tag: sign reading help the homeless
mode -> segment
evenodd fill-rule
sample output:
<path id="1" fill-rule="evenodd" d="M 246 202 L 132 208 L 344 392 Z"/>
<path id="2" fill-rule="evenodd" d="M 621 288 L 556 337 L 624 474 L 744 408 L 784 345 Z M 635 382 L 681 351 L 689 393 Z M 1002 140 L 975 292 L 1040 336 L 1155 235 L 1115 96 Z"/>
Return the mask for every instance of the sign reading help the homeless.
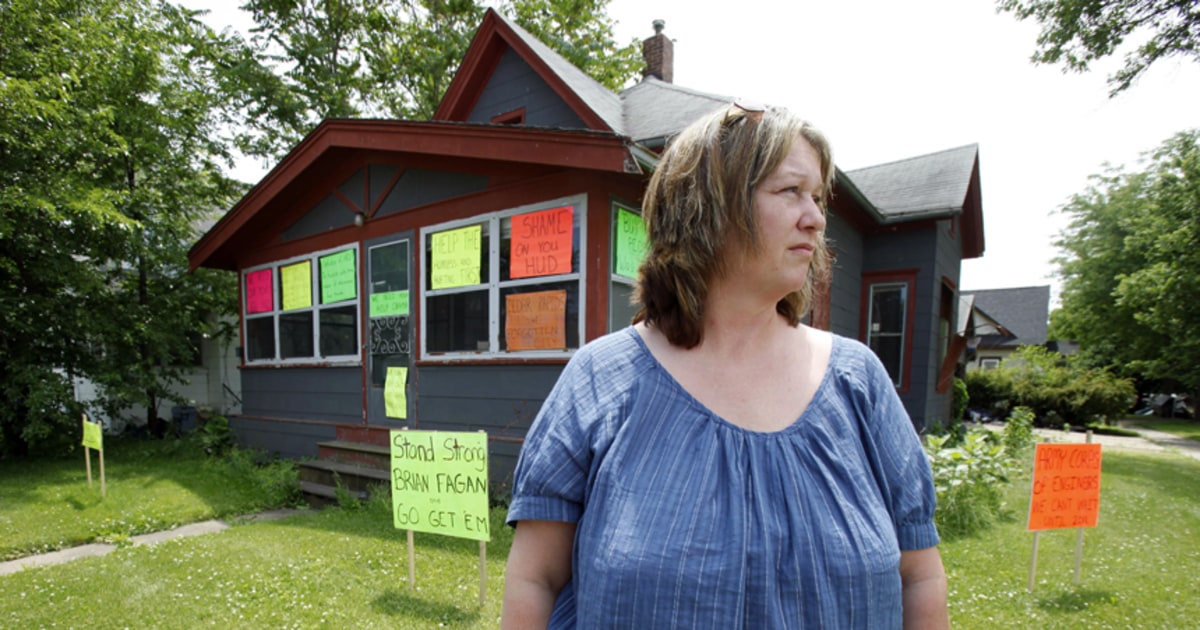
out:
<path id="1" fill-rule="evenodd" d="M 404 529 L 484 541 L 490 541 L 488 491 L 488 450 L 486 433 L 477 432 L 391 431 L 391 484 L 395 528 Z"/>

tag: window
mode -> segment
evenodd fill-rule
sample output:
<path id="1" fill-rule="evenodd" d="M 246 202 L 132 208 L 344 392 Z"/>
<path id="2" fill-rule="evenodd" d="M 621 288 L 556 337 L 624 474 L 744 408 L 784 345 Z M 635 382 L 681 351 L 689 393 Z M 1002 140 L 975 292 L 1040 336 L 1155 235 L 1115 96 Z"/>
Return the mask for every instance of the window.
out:
<path id="1" fill-rule="evenodd" d="M 353 247 L 320 252 L 247 270 L 243 275 L 243 315 L 245 330 L 246 361 L 252 363 L 273 363 L 327 361 L 356 361 L 359 355 L 357 249 Z"/>
<path id="2" fill-rule="evenodd" d="M 620 204 L 612 204 L 612 222 L 611 265 L 609 301 L 609 332 L 628 326 L 639 307 L 632 304 L 634 284 L 638 268 L 646 252 L 646 233 L 640 212 Z"/>
<path id="3" fill-rule="evenodd" d="M 897 387 L 901 387 L 905 382 L 906 333 L 908 329 L 908 314 L 910 297 L 910 286 L 908 282 L 878 282 L 870 285 L 866 339 L 868 345 L 880 359 Z"/>
<path id="4" fill-rule="evenodd" d="M 998 368 L 1000 363 L 1000 359 L 993 357 L 986 358 L 980 358 L 980 368 L 983 370 L 989 370 Z"/>
<path id="5" fill-rule="evenodd" d="M 586 204 L 582 196 L 513 209 L 422 229 L 422 357 L 453 359 L 508 356 L 519 353 L 523 357 L 560 357 L 565 352 L 579 347 L 583 323 L 583 251 Z"/>

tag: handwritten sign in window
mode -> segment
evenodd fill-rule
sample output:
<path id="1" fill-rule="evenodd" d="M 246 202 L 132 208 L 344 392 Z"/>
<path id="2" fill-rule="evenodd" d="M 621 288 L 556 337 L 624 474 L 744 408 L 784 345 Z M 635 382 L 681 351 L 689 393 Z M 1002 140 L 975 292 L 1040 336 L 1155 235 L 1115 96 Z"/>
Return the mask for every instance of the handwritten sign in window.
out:
<path id="1" fill-rule="evenodd" d="M 566 345 L 565 322 L 566 290 L 557 290 L 506 295 L 506 316 L 505 329 L 506 347 L 508 351 L 515 351 L 545 349 L 564 349 Z"/>
<path id="2" fill-rule="evenodd" d="M 392 291 L 372 294 L 370 298 L 370 318 L 404 315 L 408 315 L 410 311 L 409 293 L 406 289 L 401 291 Z"/>
<path id="3" fill-rule="evenodd" d="M 572 269 L 573 223 L 573 207 L 567 206 L 512 216 L 510 251 L 510 279 L 571 273 Z"/>
<path id="4" fill-rule="evenodd" d="M 488 506 L 488 450 L 486 433 L 476 432 L 391 431 L 391 482 L 394 522 L 396 528 L 484 541 L 490 540 L 490 524 Z"/>
<path id="5" fill-rule="evenodd" d="M 618 209 L 615 239 L 615 273 L 631 278 L 637 278 L 637 271 L 646 252 L 646 231 L 641 217 L 636 214 L 623 209 Z"/>
<path id="6" fill-rule="evenodd" d="M 280 267 L 281 279 L 282 305 L 284 311 L 312 307 L 312 288 L 311 265 L 309 260 L 294 264 Z"/>
<path id="7" fill-rule="evenodd" d="M 481 241 L 482 225 L 473 225 L 462 228 L 436 233 L 431 236 L 431 289 L 441 289 L 480 284 Z"/>
<path id="8" fill-rule="evenodd" d="M 408 369 L 404 367 L 388 367 L 384 387 L 385 413 L 386 417 L 403 419 L 407 417 L 407 400 L 406 395 L 407 373 Z"/>
<path id="9" fill-rule="evenodd" d="M 1101 468 L 1101 444 L 1061 444 L 1039 443 L 1036 446 L 1028 531 L 1035 531 L 1064 528 L 1095 527 L 1098 522 Z"/>
<path id="10" fill-rule="evenodd" d="M 274 310 L 273 277 L 271 269 L 263 269 L 246 274 L 246 310 L 248 314 L 268 312 Z"/>
<path id="11" fill-rule="evenodd" d="M 357 294 L 356 279 L 356 264 L 354 250 L 345 250 L 340 252 L 320 257 L 319 262 L 321 294 L 321 303 L 325 304 L 343 301 L 355 298 Z"/>

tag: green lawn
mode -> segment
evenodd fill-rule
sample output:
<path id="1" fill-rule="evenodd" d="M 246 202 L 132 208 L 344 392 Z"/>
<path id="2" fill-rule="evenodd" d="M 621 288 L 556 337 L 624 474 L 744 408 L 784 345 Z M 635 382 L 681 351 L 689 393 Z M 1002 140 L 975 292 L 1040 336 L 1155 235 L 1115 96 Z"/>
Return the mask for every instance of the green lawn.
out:
<path id="1" fill-rule="evenodd" d="M 478 606 L 478 543 L 418 533 L 416 539 L 417 587 L 408 588 L 405 534 L 392 528 L 389 504 L 383 496 L 358 509 L 333 509 L 274 522 L 243 524 L 218 534 L 178 540 L 151 547 L 125 547 L 105 556 L 0 577 L 0 627 L 233 627 L 494 628 L 499 615 L 504 563 L 512 539 L 500 509 L 493 510 L 487 568 L 487 603 Z M 1172 455 L 1144 455 L 1112 450 L 1104 453 L 1100 527 L 1086 531 L 1083 584 L 1073 585 L 1074 529 L 1042 533 L 1036 591 L 1026 593 L 1032 535 L 1023 530 L 1029 492 L 1029 479 L 1014 481 L 1007 495 L 1011 518 L 978 536 L 946 541 L 941 545 L 950 579 L 952 619 L 956 628 L 1159 628 L 1195 625 L 1200 612 L 1200 494 L 1200 462 Z M 64 484 L 56 496 L 79 496 L 82 478 Z M 60 499 L 39 498 L 23 508 L 49 506 Z"/>
<path id="2" fill-rule="evenodd" d="M 1146 428 L 1173 434 L 1177 436 L 1193 440 L 1200 441 L 1200 421 L 1192 420 L 1156 420 L 1146 421 L 1139 418 L 1134 420 L 1135 423 Z"/>
<path id="3" fill-rule="evenodd" d="M 291 462 L 278 462 L 271 466 L 255 466 L 247 454 L 231 458 L 207 458 L 194 440 L 126 441 L 108 438 L 105 451 L 106 497 L 101 498 L 97 453 L 91 455 L 93 486 L 88 488 L 84 458 L 81 449 L 76 457 L 0 460 L 0 561 L 91 542 L 119 543 L 131 536 L 168 529 L 178 525 L 209 519 L 236 516 L 293 502 L 298 496 L 297 473 Z"/>

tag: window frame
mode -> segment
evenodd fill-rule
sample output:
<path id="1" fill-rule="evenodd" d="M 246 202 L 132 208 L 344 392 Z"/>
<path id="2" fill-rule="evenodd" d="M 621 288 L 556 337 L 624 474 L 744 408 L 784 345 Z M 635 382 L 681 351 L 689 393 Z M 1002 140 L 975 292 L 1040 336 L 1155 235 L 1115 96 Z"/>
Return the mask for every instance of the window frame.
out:
<path id="1" fill-rule="evenodd" d="M 500 319 L 502 292 L 508 288 L 575 282 L 577 287 L 577 336 L 579 346 L 585 344 L 586 302 L 587 220 L 587 195 L 582 193 L 421 227 L 417 232 L 416 243 L 420 253 L 418 280 L 419 293 L 419 357 L 421 361 L 452 363 L 474 361 L 500 362 L 516 359 L 562 359 L 571 357 L 578 347 L 561 350 L 531 350 L 509 351 L 500 349 L 500 333 L 504 325 Z M 514 216 L 556 208 L 571 205 L 574 223 L 573 230 L 577 228 L 578 266 L 571 273 L 508 279 L 500 279 L 502 231 L 503 220 Z M 465 351 L 461 350 L 431 353 L 428 349 L 428 331 L 431 310 L 428 305 L 431 298 L 462 293 L 477 292 L 487 290 L 488 350 Z M 479 284 L 433 290 L 428 287 L 429 253 L 428 240 L 434 234 L 478 224 L 485 225 L 483 239 L 488 251 L 487 276 Z"/>
<path id="2" fill-rule="evenodd" d="M 893 287 L 904 286 L 907 291 L 905 302 L 902 308 L 904 319 L 900 335 L 901 342 L 899 366 L 899 374 L 893 377 L 893 384 L 899 393 L 908 393 L 911 381 L 911 366 L 913 350 L 917 270 L 898 270 L 896 271 L 863 273 L 862 308 L 860 322 L 860 340 L 870 348 L 872 335 L 872 316 L 875 292 L 878 287 L 889 286 Z"/>
<path id="3" fill-rule="evenodd" d="M 240 271 L 241 295 L 240 305 L 242 338 L 243 342 L 243 364 L 247 366 L 352 366 L 361 364 L 362 336 L 361 253 L 358 243 L 350 243 L 245 268 Z M 347 251 L 354 251 L 354 271 L 355 297 L 351 300 L 344 300 L 327 304 L 321 304 L 320 261 L 322 257 Z M 355 346 L 356 352 L 352 354 L 321 356 L 321 311 L 348 307 L 354 306 Z M 312 330 L 313 356 L 281 358 L 280 317 L 286 314 L 294 314 L 312 312 Z M 312 300 L 310 306 L 284 311 L 282 301 L 281 269 L 302 262 L 310 263 L 309 277 Z M 270 268 L 272 283 L 272 310 L 268 312 L 248 313 L 247 279 L 250 274 Z M 268 318 L 272 319 L 273 331 L 273 358 L 250 359 L 248 348 L 250 321 Z"/>

